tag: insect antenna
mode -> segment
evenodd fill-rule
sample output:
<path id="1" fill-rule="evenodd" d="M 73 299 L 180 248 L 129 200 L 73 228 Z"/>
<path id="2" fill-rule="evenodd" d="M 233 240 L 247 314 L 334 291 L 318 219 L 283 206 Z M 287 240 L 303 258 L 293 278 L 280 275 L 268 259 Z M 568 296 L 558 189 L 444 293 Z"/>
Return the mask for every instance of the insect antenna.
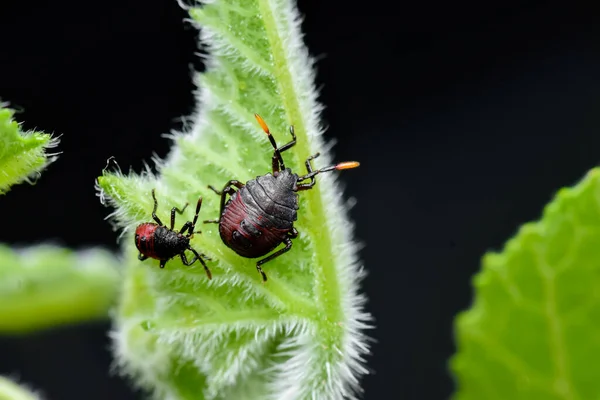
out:
<path id="1" fill-rule="evenodd" d="M 267 125 L 260 115 L 256 114 L 254 114 L 255 117 L 259 124 L 263 130 L 267 135 L 271 144 L 275 151 L 275 154 L 279 162 L 280 166 L 282 170 L 285 169 L 285 165 L 282 156 L 274 138 L 271 134 Z"/>
<path id="2" fill-rule="evenodd" d="M 328 172 L 335 170 L 343 170 L 356 168 L 360 166 L 360 163 L 355 161 L 348 161 L 344 162 L 341 162 L 335 165 L 322 168 L 318 170 L 314 171 L 311 170 L 307 175 L 301 176 L 296 180 L 299 182 L 311 178 L 321 173 Z"/>

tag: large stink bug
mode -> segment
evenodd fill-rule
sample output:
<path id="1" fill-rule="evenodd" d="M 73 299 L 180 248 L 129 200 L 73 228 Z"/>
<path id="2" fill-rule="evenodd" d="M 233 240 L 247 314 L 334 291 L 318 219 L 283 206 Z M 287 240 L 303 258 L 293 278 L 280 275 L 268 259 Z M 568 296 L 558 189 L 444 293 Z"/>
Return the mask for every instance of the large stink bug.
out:
<path id="1" fill-rule="evenodd" d="M 354 161 L 344 162 L 317 170 L 312 169 L 311 161 L 318 157 L 319 153 L 310 156 L 305 162 L 307 174 L 299 176 L 285 166 L 281 153 L 297 144 L 293 126 L 289 126 L 292 141 L 278 148 L 276 143 L 267 125 L 259 115 L 255 114 L 257 121 L 267 135 L 274 150 L 272 158 L 272 172 L 243 183 L 237 180 L 229 180 L 220 192 L 212 186 L 208 187 L 221 197 L 219 219 L 203 221 L 206 223 L 218 223 L 220 236 L 224 243 L 239 255 L 248 258 L 258 258 L 267 254 L 283 243 L 284 247 L 257 262 L 256 267 L 265 282 L 268 278 L 260 266 L 292 249 L 292 240 L 298 236 L 298 232 L 293 225 L 297 218 L 298 202 L 297 192 L 311 189 L 315 184 L 315 176 L 321 173 L 358 167 L 359 163 Z M 231 196 L 226 202 L 226 195 Z"/>

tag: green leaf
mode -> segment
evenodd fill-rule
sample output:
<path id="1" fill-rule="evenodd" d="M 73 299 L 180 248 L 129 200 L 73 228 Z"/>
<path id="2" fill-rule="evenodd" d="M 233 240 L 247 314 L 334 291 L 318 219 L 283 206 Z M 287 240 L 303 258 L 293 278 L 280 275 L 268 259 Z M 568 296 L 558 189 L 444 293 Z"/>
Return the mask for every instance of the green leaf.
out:
<path id="1" fill-rule="evenodd" d="M 116 267 L 118 262 L 112 254 L 106 251 L 97 249 L 83 250 L 77 252 L 56 246 L 41 245 L 20 249 L 12 249 L 5 245 L 0 245 L 0 334 L 21 334 L 61 325 L 108 318 L 108 312 L 116 297 L 120 277 Z"/>
<path id="2" fill-rule="evenodd" d="M 31 183 L 33 177 L 38 176 L 43 168 L 56 159 L 56 155 L 45 153 L 47 149 L 55 147 L 58 143 L 58 139 L 50 137 L 51 135 L 38 132 L 24 132 L 20 131 L 18 123 L 13 120 L 14 111 L 5 107 L 0 103 L 0 194 L 4 194 L 9 190 L 11 186 L 25 181 Z"/>
<path id="3" fill-rule="evenodd" d="M 22 385 L 19 385 L 11 380 L 0 375 L 0 400 L 38 400 L 39 396 L 28 389 Z"/>
<path id="4" fill-rule="evenodd" d="M 457 353 L 451 361 L 451 367 L 457 379 L 458 388 L 454 398 L 458 400 L 485 399 L 587 400 L 600 398 L 600 278 L 600 169 L 592 169 L 584 179 L 572 188 L 563 188 L 546 208 L 540 221 L 523 225 L 517 235 L 510 239 L 501 253 L 489 253 L 484 256 L 482 271 L 474 278 L 475 300 L 471 309 L 460 314 L 456 319 Z"/>
<path id="5" fill-rule="evenodd" d="M 300 233 L 289 252 L 263 266 L 270 280 L 263 284 L 254 259 L 241 258 L 221 242 L 216 224 L 199 224 L 191 246 L 211 257 L 212 282 L 208 280 L 199 262 L 188 268 L 176 257 L 159 270 L 157 260 L 138 261 L 133 236 L 136 224 L 149 221 L 152 208 L 151 188 L 156 188 L 159 218 L 169 222 L 169 209 L 190 203 L 183 216 L 178 216 L 177 227 L 192 219 L 197 198 L 204 197 L 199 221 L 218 218 L 220 197 L 206 187 L 210 184 L 220 188 L 231 178 L 244 182 L 271 171 L 272 147 L 252 115 L 258 112 L 265 120 L 280 146 L 290 141 L 289 125 L 294 125 L 298 144 L 284 153 L 286 165 L 301 175 L 306 171 L 304 160 L 315 152 L 322 152 L 314 164 L 317 169 L 334 163 L 323 140 L 311 60 L 301 38 L 298 13 L 292 0 L 222 0 L 191 9 L 190 14 L 201 26 L 201 40 L 210 54 L 207 71 L 198 76 L 200 105 L 190 132 L 173 134 L 174 147 L 166 159 L 157 162 L 158 175 L 146 170 L 142 175 L 104 172 L 98 180 L 101 200 L 113 206 L 112 220 L 122 229 L 127 270 L 113 337 L 122 373 L 133 376 L 137 384 L 154 392 L 157 398 L 197 399 L 201 392 L 206 399 L 351 399 L 360 389 L 360 376 L 366 373 L 363 357 L 369 352 L 365 330 L 370 327 L 370 315 L 364 311 L 365 297 L 359 293 L 359 282 L 364 274 L 353 238 L 353 226 L 347 216 L 335 173 L 320 174 L 313 190 L 300 192 L 300 207 L 296 227 Z M 184 377 L 176 373 L 183 367 L 187 371 Z"/>

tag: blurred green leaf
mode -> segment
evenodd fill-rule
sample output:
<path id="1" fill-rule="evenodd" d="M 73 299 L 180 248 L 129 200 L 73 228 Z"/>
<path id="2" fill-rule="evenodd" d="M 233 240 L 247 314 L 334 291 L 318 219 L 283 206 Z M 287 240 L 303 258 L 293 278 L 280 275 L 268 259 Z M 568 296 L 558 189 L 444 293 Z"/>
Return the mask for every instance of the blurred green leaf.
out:
<path id="1" fill-rule="evenodd" d="M 17 121 L 13 120 L 14 111 L 0 104 L 0 194 L 6 193 L 12 185 L 20 183 L 24 181 L 31 182 L 31 178 L 40 174 L 41 170 L 49 163 L 55 160 L 56 156 L 45 153 L 47 149 L 54 147 L 58 144 L 58 140 L 52 137 L 48 134 L 37 132 L 22 132 Z"/>
<path id="2" fill-rule="evenodd" d="M 451 367 L 456 376 L 458 388 L 454 398 L 458 400 L 491 400 L 495 399 L 510 400 L 587 400 L 600 398 L 600 169 L 592 169 L 583 180 L 573 187 L 561 189 L 545 209 L 540 221 L 523 225 L 516 236 L 509 241 L 501 253 L 489 253 L 484 257 L 482 271 L 474 278 L 475 300 L 470 310 L 464 312 L 456 318 L 457 353 L 451 361 Z"/>
<path id="3" fill-rule="evenodd" d="M 107 319 L 109 310 L 115 300 L 119 285 L 118 260 L 109 252 L 97 249 L 77 251 L 50 245 L 41 245 L 20 249 L 13 249 L 0 243 L 0 334 L 21 334 L 46 328 L 92 320 Z"/>

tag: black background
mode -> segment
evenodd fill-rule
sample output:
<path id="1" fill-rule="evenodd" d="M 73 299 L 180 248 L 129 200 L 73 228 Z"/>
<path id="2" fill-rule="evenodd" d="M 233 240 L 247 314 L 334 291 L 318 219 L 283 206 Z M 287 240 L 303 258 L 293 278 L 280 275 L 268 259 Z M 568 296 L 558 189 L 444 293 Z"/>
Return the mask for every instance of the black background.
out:
<path id="1" fill-rule="evenodd" d="M 600 54 L 597 47 L 600 24 L 592 11 L 559 1 L 533 2 L 365 2 L 301 0 L 299 6 L 306 19 L 303 27 L 311 53 L 320 57 L 318 69 L 329 139 L 336 139 L 335 159 L 359 159 L 362 168 L 342 175 L 347 195 L 359 200 L 350 213 L 357 224 L 357 238 L 367 244 L 361 254 L 370 273 L 363 286 L 370 299 L 368 307 L 377 319 L 376 342 L 368 364 L 375 372 L 364 380 L 365 399 L 447 399 L 454 387 L 446 362 L 453 352 L 452 319 L 457 312 L 468 307 L 471 297 L 470 279 L 478 269 L 481 255 L 487 250 L 499 249 L 524 221 L 534 220 L 559 187 L 573 184 L 600 161 Z M 49 240 L 78 248 L 98 244 L 115 247 L 115 235 L 103 218 L 110 211 L 99 204 L 92 184 L 111 154 L 138 170 L 153 151 L 164 157 L 170 143 L 160 135 L 181 126 L 178 119 L 193 111 L 191 68 L 202 68 L 195 55 L 195 30 L 181 21 L 186 15 L 173 0 L 81 2 L 31 1 L 2 4 L 0 11 L 0 98 L 18 108 L 25 127 L 63 134 L 60 159 L 47 170 L 35 186 L 19 185 L 0 199 L 1 220 L 0 241 L 22 245 Z M 109 376 L 108 324 L 67 328 L 25 337 L 0 339 L 0 374 L 11 374 L 44 391 L 49 399 L 139 399 L 122 379 Z"/>

